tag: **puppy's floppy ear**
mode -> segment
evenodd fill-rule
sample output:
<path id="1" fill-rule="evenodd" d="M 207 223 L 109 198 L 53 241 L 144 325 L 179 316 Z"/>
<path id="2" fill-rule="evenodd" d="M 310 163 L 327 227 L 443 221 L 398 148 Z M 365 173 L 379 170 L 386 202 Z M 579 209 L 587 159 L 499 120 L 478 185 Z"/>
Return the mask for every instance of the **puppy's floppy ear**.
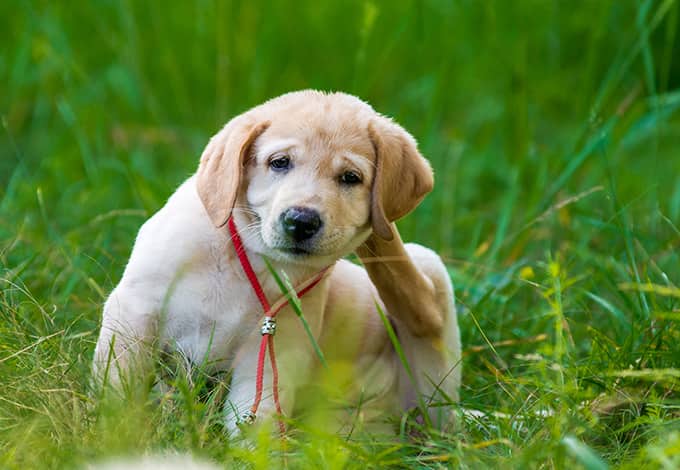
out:
<path id="1" fill-rule="evenodd" d="M 393 236 L 390 224 L 413 210 L 433 187 L 433 177 L 432 170 L 427 160 L 419 153 L 415 139 L 399 125 L 382 116 L 370 122 L 368 129 L 376 154 L 376 169 L 372 188 L 371 213 L 371 222 L 374 233 L 385 240 L 392 240 Z"/>
<path id="2" fill-rule="evenodd" d="M 226 223 L 232 212 L 240 185 L 244 166 L 252 145 L 256 139 L 269 127 L 270 122 L 256 122 L 249 120 L 244 116 L 240 116 L 231 120 L 222 130 L 212 137 L 202 154 L 197 174 L 197 188 L 199 196 L 211 220 L 216 227 L 221 227 Z"/>

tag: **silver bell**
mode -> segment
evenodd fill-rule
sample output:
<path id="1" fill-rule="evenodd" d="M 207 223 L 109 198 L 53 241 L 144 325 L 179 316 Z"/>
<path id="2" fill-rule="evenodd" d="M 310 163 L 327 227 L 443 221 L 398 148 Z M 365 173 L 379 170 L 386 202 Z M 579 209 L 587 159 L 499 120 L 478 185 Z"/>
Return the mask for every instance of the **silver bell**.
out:
<path id="1" fill-rule="evenodd" d="M 274 335 L 276 330 L 276 322 L 275 318 L 269 316 L 265 316 L 262 323 L 261 331 L 262 335 Z"/>

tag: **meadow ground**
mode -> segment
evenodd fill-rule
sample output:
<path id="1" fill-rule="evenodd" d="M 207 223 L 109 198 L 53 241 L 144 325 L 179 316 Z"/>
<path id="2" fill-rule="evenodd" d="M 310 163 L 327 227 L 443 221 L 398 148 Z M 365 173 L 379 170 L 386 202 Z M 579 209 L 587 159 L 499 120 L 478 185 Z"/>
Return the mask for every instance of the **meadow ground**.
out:
<path id="1" fill-rule="evenodd" d="M 123 406 L 91 397 L 87 376 L 103 300 L 119 278 L 138 227 L 195 167 L 204 143 L 229 117 L 281 92 L 308 87 L 344 91 L 359 95 L 412 131 L 436 170 L 436 188 L 416 212 L 399 223 L 404 239 L 433 246 L 446 259 L 456 286 L 464 348 L 464 382 L 461 406 L 487 415 L 466 417 L 456 434 L 440 434 L 427 428 L 392 438 L 364 436 L 349 440 L 325 433 L 322 422 L 302 422 L 284 461 L 292 468 L 452 467 L 457 468 L 679 468 L 680 462 L 680 73 L 679 2 L 671 0 L 532 1 L 294 2 L 255 0 L 248 2 L 0 2 L 0 468 L 68 468 L 111 455 L 178 449 L 224 464 L 269 468 L 283 464 L 275 444 L 262 434 L 259 450 L 245 452 L 229 443 L 220 428 L 219 395 L 179 377 L 162 400 L 143 394 Z"/>

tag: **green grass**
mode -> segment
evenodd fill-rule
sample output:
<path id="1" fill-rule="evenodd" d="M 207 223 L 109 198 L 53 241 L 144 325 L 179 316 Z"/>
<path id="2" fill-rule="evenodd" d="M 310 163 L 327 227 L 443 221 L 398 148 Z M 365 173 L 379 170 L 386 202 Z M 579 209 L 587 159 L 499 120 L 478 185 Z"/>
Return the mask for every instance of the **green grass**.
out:
<path id="1" fill-rule="evenodd" d="M 158 400 L 142 394 L 123 405 L 91 397 L 88 374 L 103 299 L 119 279 L 138 227 L 196 167 L 203 144 L 229 117 L 284 91 L 309 87 L 342 90 L 359 95 L 412 131 L 436 170 L 436 190 L 399 226 L 404 239 L 432 246 L 446 259 L 456 286 L 465 356 L 461 407 L 489 413 L 487 417 L 468 417 L 453 436 L 421 428 L 413 439 L 364 436 L 349 441 L 326 433 L 320 421 L 299 422 L 300 431 L 287 450 L 289 467 L 376 468 L 383 466 L 477 468 L 677 468 L 680 463 L 680 43 L 678 1 L 500 1 L 292 2 L 255 0 L 250 2 L 2 2 L 0 8 L 0 468 L 68 468 L 111 455 L 175 449 L 193 452 L 224 464 L 268 468 L 282 463 L 268 434 L 259 435 L 260 450 L 246 452 L 229 444 L 219 425 L 222 390 L 177 378 L 175 389 Z"/>

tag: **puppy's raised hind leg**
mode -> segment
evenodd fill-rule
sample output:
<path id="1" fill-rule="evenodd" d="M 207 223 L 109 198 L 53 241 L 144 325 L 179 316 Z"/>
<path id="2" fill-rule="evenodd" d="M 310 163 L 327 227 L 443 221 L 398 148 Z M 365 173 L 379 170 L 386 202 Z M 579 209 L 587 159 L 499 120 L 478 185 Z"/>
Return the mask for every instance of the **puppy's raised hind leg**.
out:
<path id="1" fill-rule="evenodd" d="M 415 265 L 432 283 L 436 305 L 442 316 L 442 327 L 438 334 L 428 337 L 414 335 L 408 328 L 400 327 L 397 319 L 398 336 L 412 371 L 416 389 L 427 407 L 433 423 L 441 428 L 450 422 L 451 403 L 458 401 L 462 367 L 461 360 L 461 342 L 455 307 L 453 287 L 447 271 L 439 256 L 431 250 L 416 244 L 406 244 L 405 248 Z M 412 386 L 410 377 L 402 381 L 402 397 L 406 408 L 416 405 L 408 401 L 413 398 L 410 392 Z"/>
<path id="2" fill-rule="evenodd" d="M 452 403 L 458 400 L 461 374 L 461 345 L 454 301 L 453 287 L 446 268 L 438 255 L 431 250 L 416 244 L 403 244 L 394 226 L 394 239 L 389 241 L 373 236 L 357 250 L 396 327 L 399 340 L 404 351 L 412 377 L 404 367 L 400 381 L 402 404 L 405 410 L 420 404 L 425 404 L 433 423 L 441 427 L 449 422 Z"/>

